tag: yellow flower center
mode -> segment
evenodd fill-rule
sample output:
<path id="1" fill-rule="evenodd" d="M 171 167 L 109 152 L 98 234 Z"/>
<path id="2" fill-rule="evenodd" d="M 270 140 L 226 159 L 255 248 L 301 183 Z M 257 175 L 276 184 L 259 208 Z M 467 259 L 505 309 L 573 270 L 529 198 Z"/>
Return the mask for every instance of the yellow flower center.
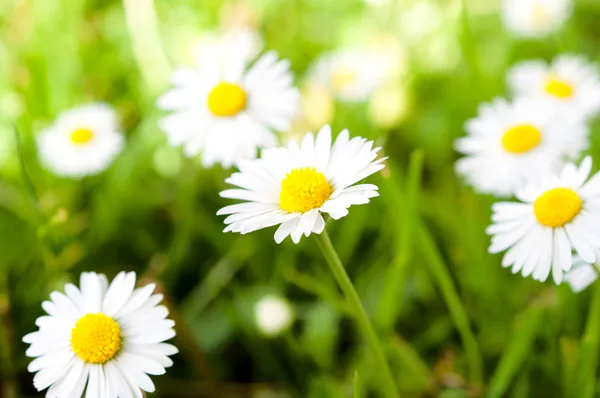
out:
<path id="1" fill-rule="evenodd" d="M 320 208 L 333 192 L 333 188 L 321 172 L 317 172 L 315 168 L 306 167 L 291 170 L 281 184 L 281 191 L 279 199 L 279 204 L 281 209 L 291 213 L 298 212 L 303 213 L 315 208 Z"/>
<path id="2" fill-rule="evenodd" d="M 534 213 L 537 220 L 540 224 L 550 227 L 560 227 L 568 223 L 574 219 L 581 210 L 583 202 L 576 192 L 568 188 L 555 188 L 545 192 L 537 198 L 534 204 Z"/>
<path id="3" fill-rule="evenodd" d="M 573 86 L 567 82 L 558 78 L 551 76 L 546 81 L 544 88 L 547 93 L 561 99 L 565 99 L 569 98 L 573 96 L 574 90 Z"/>
<path id="4" fill-rule="evenodd" d="M 339 91 L 343 90 L 355 83 L 357 79 L 357 75 L 355 70 L 348 68 L 339 68 L 332 73 L 332 85 L 335 91 Z"/>
<path id="5" fill-rule="evenodd" d="M 505 150 L 509 152 L 518 154 L 526 152 L 537 146 L 541 141 L 542 135 L 539 129 L 529 124 L 520 124 L 507 129 L 502 138 L 502 144 Z"/>
<path id="6" fill-rule="evenodd" d="M 70 137 L 72 142 L 76 144 L 83 144 L 87 143 L 93 139 L 94 135 L 93 131 L 91 129 L 87 128 L 78 128 L 72 132 Z"/>
<path id="7" fill-rule="evenodd" d="M 208 108 L 215 116 L 224 117 L 234 116 L 235 115 L 245 108 L 247 100 L 247 94 L 241 87 L 235 84 L 225 82 L 221 82 L 212 89 L 208 96 Z"/>
<path id="8" fill-rule="evenodd" d="M 121 347 L 121 330 L 117 322 L 111 318 L 101 313 L 86 314 L 78 320 L 71 332 L 71 346 L 73 351 L 86 363 L 99 364 L 104 364 L 111 360 L 119 351 Z"/>

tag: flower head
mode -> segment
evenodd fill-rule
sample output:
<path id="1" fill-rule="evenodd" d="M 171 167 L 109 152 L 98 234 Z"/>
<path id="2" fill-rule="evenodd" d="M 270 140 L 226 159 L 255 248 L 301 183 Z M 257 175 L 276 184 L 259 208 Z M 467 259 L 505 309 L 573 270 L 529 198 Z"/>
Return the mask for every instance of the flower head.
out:
<path id="1" fill-rule="evenodd" d="M 50 301 L 46 301 L 41 305 L 48 314 L 37 319 L 36 324 L 40 329 L 25 336 L 22 341 L 31 344 L 25 355 L 36 358 L 28 365 L 29 372 L 35 372 L 34 385 L 38 391 L 48 388 L 46 396 L 50 398 L 79 397 L 86 391 L 86 396 L 127 398 L 141 396 L 141 391 L 154 392 L 154 385 L 147 374 L 156 375 L 165 373 L 165 369 L 173 364 L 169 356 L 177 353 L 177 348 L 163 342 L 175 336 L 174 322 L 166 318 L 168 314 L 167 308 L 158 304 L 162 299 L 162 295 L 153 293 L 155 285 L 151 284 L 141 288 L 134 289 L 136 278 L 135 273 L 120 272 L 110 285 L 103 274 L 82 273 L 79 288 L 71 284 L 65 285 L 65 293 L 51 292 Z"/>
<path id="2" fill-rule="evenodd" d="M 577 117 L 588 118 L 595 116 L 600 112 L 600 80 L 597 68 L 581 57 L 573 55 L 561 55 L 553 60 L 549 65 L 542 61 L 538 60 L 522 62 L 513 67 L 508 73 L 508 83 L 512 91 L 518 96 L 522 96 L 548 99 L 554 102 Z"/>
<path id="3" fill-rule="evenodd" d="M 496 253 L 507 250 L 502 261 L 504 267 L 512 266 L 512 273 L 520 272 L 525 276 L 532 275 L 535 280 L 545 281 L 552 270 L 553 280 L 558 284 L 562 281 L 564 272 L 571 270 L 573 261 L 572 256 L 573 249 L 585 262 L 592 263 L 596 262 L 596 252 L 600 247 L 600 209 L 597 204 L 600 199 L 600 174 L 596 174 L 588 180 L 592 165 L 591 158 L 586 156 L 578 169 L 573 163 L 565 165 L 560 175 L 552 175 L 531 183 L 525 188 L 517 191 L 516 195 L 520 202 L 501 202 L 493 205 L 492 225 L 487 229 L 487 233 L 493 236 L 489 252 Z"/>
<path id="4" fill-rule="evenodd" d="M 228 168 L 240 159 L 255 158 L 258 147 L 268 147 L 276 144 L 275 130 L 286 131 L 299 108 L 299 93 L 292 85 L 293 79 L 288 61 L 279 59 L 275 52 L 269 52 L 261 56 L 249 67 L 249 54 L 252 50 L 245 40 L 227 39 L 213 45 L 201 46 L 198 56 L 198 67 L 194 69 L 181 68 L 173 73 L 172 80 L 175 87 L 158 100 L 159 107 L 172 113 L 161 120 L 160 124 L 172 146 L 182 146 L 187 157 L 202 153 L 203 165 L 208 166 L 218 163 Z"/>
<path id="5" fill-rule="evenodd" d="M 507 29 L 516 35 L 529 38 L 536 38 L 543 37 L 561 28 L 570 16 L 572 9 L 570 0 L 503 0 L 503 21 Z"/>
<path id="6" fill-rule="evenodd" d="M 89 104 L 65 112 L 58 117 L 53 125 L 41 132 L 37 140 L 40 160 L 47 169 L 60 176 L 75 178 L 96 174 L 106 169 L 117 155 L 121 152 L 124 142 L 123 137 L 118 131 L 116 115 L 113 109 L 104 104 Z"/>
<path id="7" fill-rule="evenodd" d="M 381 55 L 374 51 L 347 50 L 322 55 L 315 63 L 310 74 L 312 83 L 328 88 L 339 100 L 346 102 L 358 102 L 367 100 L 381 84 L 387 75 L 387 67 Z"/>
<path id="8" fill-rule="evenodd" d="M 511 103 L 503 99 L 497 99 L 480 107 L 479 115 L 466 123 L 467 136 L 457 140 L 455 144 L 456 150 L 466 156 L 456 162 L 456 171 L 465 177 L 467 181 L 479 191 L 504 196 L 509 196 L 529 182 L 537 180 L 548 172 L 559 172 L 566 159 L 575 158 L 588 146 L 588 128 L 582 120 L 566 112 L 552 102 L 531 98 L 520 98 Z"/>
<path id="9" fill-rule="evenodd" d="M 377 186 L 370 184 L 353 185 L 382 168 L 384 159 L 376 159 L 379 148 L 373 148 L 373 142 L 357 137 L 350 139 L 347 129 L 341 132 L 332 146 L 331 128 L 327 125 L 321 129 L 316 138 L 312 133 L 306 134 L 300 144 L 292 141 L 287 146 L 263 150 L 261 159 L 238 161 L 240 172 L 234 174 L 225 181 L 242 189 L 232 189 L 221 192 L 222 197 L 242 200 L 246 202 L 229 206 L 219 210 L 218 215 L 230 215 L 224 220 L 227 225 L 225 231 L 239 232 L 243 234 L 271 226 L 281 224 L 275 234 L 275 239 L 278 244 L 290 234 L 294 243 L 298 243 L 302 235 L 308 236 L 312 233 L 320 234 L 324 230 L 325 223 L 321 213 L 328 213 L 333 219 L 338 219 L 348 214 L 348 209 L 351 205 L 366 204 L 370 198 L 378 196 Z"/>
<path id="10" fill-rule="evenodd" d="M 255 304 L 254 311 L 255 322 L 259 330 L 266 336 L 275 336 L 279 334 L 283 331 L 289 328 L 293 321 L 293 313 L 292 309 L 287 301 L 277 296 L 269 295 L 263 297 Z"/>

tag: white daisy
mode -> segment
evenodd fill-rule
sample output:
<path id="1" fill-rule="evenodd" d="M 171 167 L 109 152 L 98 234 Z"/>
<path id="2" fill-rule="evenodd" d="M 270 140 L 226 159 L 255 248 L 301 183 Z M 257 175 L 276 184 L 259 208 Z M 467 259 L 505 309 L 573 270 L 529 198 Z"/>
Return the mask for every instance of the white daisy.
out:
<path id="1" fill-rule="evenodd" d="M 560 29 L 571 14 L 572 9 L 570 0 L 503 0 L 502 7 L 502 15 L 504 24 L 506 28 L 516 35 L 528 38 L 536 38 L 543 37 Z"/>
<path id="2" fill-rule="evenodd" d="M 106 169 L 123 148 L 124 142 L 122 134 L 118 132 L 117 118 L 114 110 L 105 104 L 89 104 L 65 112 L 58 117 L 52 126 L 42 131 L 37 139 L 40 160 L 47 169 L 60 176 L 75 178 L 96 174 Z"/>
<path id="3" fill-rule="evenodd" d="M 466 156 L 456 162 L 456 171 L 465 177 L 468 182 L 480 192 L 506 196 L 510 195 L 530 181 L 538 179 L 549 171 L 558 173 L 566 158 L 576 158 L 588 144 L 588 128 L 581 119 L 563 111 L 555 103 L 539 99 L 520 98 L 511 103 L 503 99 L 497 99 L 480 107 L 478 116 L 465 124 L 467 136 L 456 140 L 455 149 Z"/>
<path id="4" fill-rule="evenodd" d="M 85 397 L 112 398 L 142 398 L 142 391 L 153 392 L 155 386 L 147 374 L 156 375 L 165 373 L 165 368 L 174 364 L 168 356 L 177 353 L 176 347 L 163 342 L 175 336 L 174 321 L 167 319 L 168 311 L 166 307 L 159 304 L 163 295 L 153 293 L 155 284 L 135 289 L 136 273 L 120 272 L 110 285 L 103 274 L 85 273 L 81 274 L 80 289 L 70 283 L 65 286 L 65 293 L 51 292 L 50 299 L 41 305 L 48 314 L 37 319 L 36 324 L 39 330 L 25 336 L 22 341 L 31 344 L 25 355 L 36 358 L 28 365 L 29 372 L 35 372 L 34 385 L 39 392 L 47 388 L 46 398 L 80 398 L 85 391 Z"/>
<path id="5" fill-rule="evenodd" d="M 290 234 L 294 243 L 298 243 L 302 235 L 308 236 L 312 233 L 320 234 L 324 230 L 325 223 L 321 213 L 327 213 L 334 219 L 338 219 L 348 214 L 348 209 L 351 205 L 366 204 L 370 198 L 378 196 L 377 186 L 370 184 L 355 184 L 384 167 L 383 163 L 384 159 L 376 159 L 379 148 L 373 148 L 373 142 L 359 137 L 350 139 L 347 129 L 341 132 L 332 146 L 331 130 L 329 126 L 324 126 L 315 139 L 312 133 L 306 133 L 300 145 L 293 140 L 287 146 L 263 150 L 261 159 L 241 161 L 238 164 L 240 170 L 225 181 L 242 189 L 229 189 L 220 193 L 222 197 L 242 200 L 246 202 L 225 207 L 218 211 L 217 215 L 227 215 L 225 232 L 231 231 L 243 234 L 271 226 L 281 224 L 275 233 L 275 241 L 279 243 Z"/>
<path id="6" fill-rule="evenodd" d="M 175 87 L 158 100 L 158 106 L 173 113 L 163 118 L 160 123 L 172 146 L 182 146 L 187 157 L 202 153 L 203 164 L 207 167 L 217 163 L 229 168 L 238 159 L 254 158 L 258 147 L 268 147 L 276 144 L 275 130 L 286 132 L 299 108 L 299 92 L 294 88 L 289 60 L 279 60 L 275 52 L 268 52 L 257 59 L 252 66 L 248 67 L 249 53 L 253 49 L 243 40 L 225 40 L 215 45 L 201 47 L 198 56 L 198 65 L 197 69 L 181 68 L 173 73 L 172 80 Z"/>
<path id="7" fill-rule="evenodd" d="M 572 269 L 565 273 L 564 278 L 574 292 L 578 293 L 584 290 L 597 280 L 598 276 L 598 270 L 596 264 L 590 264 L 581 259 L 579 256 L 575 255 L 573 258 L 573 264 Z M 600 253 L 596 252 L 596 258 L 600 260 Z"/>
<path id="8" fill-rule="evenodd" d="M 586 118 L 595 116 L 600 110 L 600 81 L 597 68 L 582 57 L 574 55 L 561 55 L 554 59 L 550 65 L 540 60 L 527 61 L 517 64 L 508 73 L 508 83 L 512 91 L 518 96 L 524 96 L 550 99 L 574 114 Z"/>
<path id="9" fill-rule="evenodd" d="M 347 102 L 357 102 L 367 100 L 370 96 L 382 83 L 387 75 L 386 63 L 381 55 L 374 51 L 358 50 L 345 50 L 343 51 L 324 54 L 316 61 L 310 72 L 310 79 L 312 84 L 317 84 L 328 88 L 339 100 Z"/>
<path id="10" fill-rule="evenodd" d="M 255 305 L 254 310 L 255 321 L 259 331 L 268 337 L 275 336 L 288 329 L 291 325 L 293 321 L 293 312 L 291 307 L 287 301 L 277 296 L 270 295 L 262 297 Z"/>
<path id="11" fill-rule="evenodd" d="M 578 169 L 572 162 L 565 165 L 560 175 L 550 175 L 530 184 L 524 189 L 517 191 L 516 196 L 522 202 L 500 202 L 493 205 L 492 225 L 487 230 L 488 234 L 493 235 L 489 252 L 496 253 L 507 250 L 502 261 L 504 267 L 512 266 L 512 273 L 521 272 L 523 276 L 532 275 L 535 280 L 545 281 L 552 269 L 553 280 L 558 284 L 562 281 L 563 273 L 569 271 L 572 265 L 572 249 L 587 263 L 594 263 L 596 259 L 596 252 L 600 247 L 600 173 L 596 174 L 588 180 L 592 165 L 591 157 L 586 157 Z"/>

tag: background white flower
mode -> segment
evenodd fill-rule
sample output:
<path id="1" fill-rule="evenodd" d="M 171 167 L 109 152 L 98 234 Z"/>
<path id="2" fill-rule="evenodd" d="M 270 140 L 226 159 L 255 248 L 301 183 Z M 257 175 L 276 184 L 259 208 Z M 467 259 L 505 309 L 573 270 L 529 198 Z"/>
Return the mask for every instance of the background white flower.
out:
<path id="1" fill-rule="evenodd" d="M 504 267 L 512 266 L 512 273 L 520 272 L 525 276 L 532 275 L 534 279 L 541 281 L 546 280 L 551 270 L 555 283 L 560 284 L 563 278 L 563 274 L 572 268 L 572 249 L 585 261 L 593 264 L 596 260 L 596 253 L 600 246 L 600 173 L 595 174 L 588 180 L 592 165 L 591 158 L 587 156 L 578 168 L 570 163 L 564 166 L 561 174 L 549 176 L 531 184 L 516 193 L 517 198 L 522 202 L 502 202 L 494 204 L 492 219 L 494 224 L 486 230 L 493 238 L 488 252 L 496 253 L 508 250 L 501 261 Z"/>
<path id="2" fill-rule="evenodd" d="M 275 145 L 277 141 L 274 131 L 287 131 L 292 120 L 299 110 L 299 92 L 294 87 L 289 61 L 279 59 L 275 52 L 269 52 L 261 56 L 248 68 L 249 56 L 252 49 L 245 40 L 224 40 L 214 45 L 200 46 L 197 69 L 181 68 L 173 73 L 172 80 L 175 87 L 157 100 L 161 109 L 174 112 L 160 120 L 160 126 L 166 133 L 171 146 L 182 146 L 187 157 L 202 153 L 203 165 L 208 166 L 219 163 L 228 168 L 239 159 L 254 158 L 259 147 L 267 147 Z"/>
<path id="3" fill-rule="evenodd" d="M 328 88 L 338 100 L 349 102 L 357 102 L 367 100 L 380 85 L 387 76 L 387 66 L 383 56 L 374 51 L 362 50 L 346 50 L 324 54 L 316 61 L 311 70 L 309 79 L 312 84 L 317 84 Z"/>
<path id="4" fill-rule="evenodd" d="M 75 178 L 96 174 L 106 169 L 121 151 L 124 144 L 123 136 L 118 130 L 116 115 L 113 109 L 105 104 L 89 104 L 72 109 L 61 114 L 52 125 L 41 132 L 37 139 L 40 160 L 47 169 L 60 176 Z"/>
<path id="5" fill-rule="evenodd" d="M 600 110 L 600 81 L 597 67 L 587 61 L 581 56 L 566 54 L 557 57 L 549 65 L 540 60 L 524 61 L 514 66 L 507 74 L 508 85 L 515 95 L 540 98 L 546 98 L 552 100 L 574 115 L 584 118 L 589 118 L 597 115 Z"/>
<path id="6" fill-rule="evenodd" d="M 229 189 L 220 193 L 222 197 L 243 200 L 247 202 L 225 207 L 218 211 L 217 215 L 227 215 L 225 232 L 232 231 L 244 234 L 260 229 L 280 224 L 275 234 L 275 239 L 278 244 L 290 234 L 294 243 L 298 243 L 302 235 L 308 236 L 312 233 L 320 234 L 326 225 L 321 213 L 328 213 L 333 219 L 338 219 L 348 214 L 348 208 L 353 205 L 368 203 L 370 198 L 378 196 L 377 186 L 370 184 L 353 185 L 383 168 L 383 159 L 376 159 L 379 148 L 373 148 L 373 142 L 360 137 L 350 138 L 347 130 L 342 131 L 332 145 L 331 129 L 328 125 L 321 129 L 316 138 L 311 132 L 305 135 L 299 146 L 294 140 L 285 147 L 274 148 L 263 150 L 260 159 L 238 162 L 240 173 L 235 173 L 225 181 L 242 189 Z"/>
<path id="7" fill-rule="evenodd" d="M 176 347 L 162 342 L 175 336 L 174 322 L 167 319 L 168 311 L 166 307 L 159 305 L 163 295 L 153 293 L 155 285 L 151 284 L 134 290 L 136 278 L 135 273 L 120 272 L 109 285 L 105 275 L 93 273 L 82 273 L 79 288 L 71 284 L 65 285 L 65 293 L 51 292 L 50 301 L 45 301 L 42 306 L 48 315 L 39 317 L 36 322 L 39 330 L 25 336 L 22 341 L 31 344 L 25 355 L 36 358 L 28 365 L 29 372 L 35 372 L 34 385 L 38 391 L 48 388 L 47 398 L 81 397 L 85 389 L 87 397 L 115 397 L 126 398 L 143 396 L 140 390 L 154 392 L 154 385 L 147 374 L 156 375 L 165 373 L 165 368 L 174 364 L 168 356 L 177 353 Z"/>
<path id="8" fill-rule="evenodd" d="M 571 0 L 503 0 L 502 5 L 502 15 L 504 24 L 506 28 L 516 35 L 531 38 L 538 38 L 546 36 L 562 27 L 571 14 L 572 10 Z"/>
<path id="9" fill-rule="evenodd" d="M 586 262 L 577 255 L 573 255 L 573 264 L 572 269 L 565 273 L 564 278 L 565 282 L 568 283 L 572 290 L 577 293 L 584 290 L 597 280 L 598 276 L 598 270 L 595 264 L 590 264 Z M 596 253 L 596 258 L 600 260 L 600 253 Z"/>
<path id="10" fill-rule="evenodd" d="M 261 298 L 254 306 L 254 315 L 256 324 L 261 333 L 267 336 L 275 336 L 279 334 L 290 327 L 294 318 L 292 309 L 289 303 L 284 299 L 280 297 L 272 295 L 268 295 Z"/>
<path id="11" fill-rule="evenodd" d="M 462 175 L 478 192 L 509 196 L 529 182 L 537 180 L 549 172 L 559 172 L 565 160 L 577 158 L 582 150 L 588 147 L 588 128 L 583 120 L 565 111 L 552 101 L 536 98 L 520 98 L 512 102 L 499 98 L 490 103 L 480 106 L 478 116 L 468 121 L 465 126 L 467 136 L 457 139 L 455 143 L 456 150 L 466 156 L 458 160 L 455 167 L 458 174 Z"/>

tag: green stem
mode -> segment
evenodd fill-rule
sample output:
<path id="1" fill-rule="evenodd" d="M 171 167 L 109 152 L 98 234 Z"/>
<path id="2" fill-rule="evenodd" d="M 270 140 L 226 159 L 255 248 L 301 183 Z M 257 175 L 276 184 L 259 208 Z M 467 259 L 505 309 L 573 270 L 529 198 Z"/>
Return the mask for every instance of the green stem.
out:
<path id="1" fill-rule="evenodd" d="M 470 326 L 469 318 L 442 257 L 432 237 L 423 225 L 420 222 L 417 227 L 419 239 L 418 239 L 422 246 L 422 251 L 428 260 L 433 276 L 438 284 L 449 311 L 454 324 L 459 333 L 464 346 L 470 369 L 470 381 L 476 385 L 481 386 L 483 377 L 482 364 L 482 359 L 478 344 Z"/>
<path id="2" fill-rule="evenodd" d="M 317 238 L 318 245 L 325 258 L 328 265 L 342 291 L 347 299 L 356 321 L 369 345 L 382 377 L 382 382 L 381 389 L 385 396 L 389 398 L 398 398 L 399 394 L 390 368 L 383 351 L 381 345 L 359 297 L 357 292 L 334 248 L 327 232 L 323 231 Z"/>
<path id="3" fill-rule="evenodd" d="M 580 356 L 579 379 L 576 384 L 580 389 L 578 396 L 584 398 L 591 398 L 595 396 L 596 380 L 596 376 L 598 361 L 599 338 L 600 332 L 600 283 L 596 283 L 593 294 L 592 302 L 590 306 L 587 324 L 580 345 Z"/>

